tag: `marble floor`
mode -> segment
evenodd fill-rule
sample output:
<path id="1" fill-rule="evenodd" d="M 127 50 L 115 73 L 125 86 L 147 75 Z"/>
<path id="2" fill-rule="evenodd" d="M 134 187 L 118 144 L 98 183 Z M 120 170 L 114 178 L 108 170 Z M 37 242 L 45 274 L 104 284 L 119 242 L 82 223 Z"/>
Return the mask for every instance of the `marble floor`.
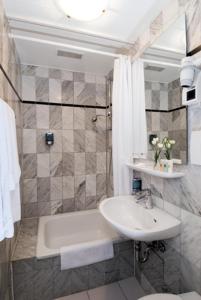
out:
<path id="1" fill-rule="evenodd" d="M 107 285 L 103 286 L 83 292 L 64 297 L 55 299 L 56 300 L 136 300 L 145 295 L 145 293 L 137 281 L 135 277 L 131 277 L 127 279 L 126 279 Z"/>

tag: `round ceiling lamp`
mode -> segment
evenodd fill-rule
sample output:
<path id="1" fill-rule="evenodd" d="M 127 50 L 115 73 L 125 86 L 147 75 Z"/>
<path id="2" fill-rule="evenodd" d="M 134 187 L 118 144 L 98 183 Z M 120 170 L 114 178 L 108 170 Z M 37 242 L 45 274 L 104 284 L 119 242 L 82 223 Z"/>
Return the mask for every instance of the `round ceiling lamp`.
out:
<path id="1" fill-rule="evenodd" d="M 98 18 L 99 17 L 105 12 L 108 2 L 108 0 L 58 0 L 58 5 L 59 3 L 60 7 L 68 17 L 82 21 L 91 21 Z"/>

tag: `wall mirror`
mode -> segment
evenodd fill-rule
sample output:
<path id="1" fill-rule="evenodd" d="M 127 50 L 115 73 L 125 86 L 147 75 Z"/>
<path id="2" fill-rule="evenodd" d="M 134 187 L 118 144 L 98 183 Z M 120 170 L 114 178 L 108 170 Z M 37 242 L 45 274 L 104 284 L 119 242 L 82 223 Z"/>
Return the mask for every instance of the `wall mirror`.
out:
<path id="1" fill-rule="evenodd" d="M 180 67 L 181 59 L 186 56 L 186 36 L 185 15 L 182 15 L 164 31 L 162 33 L 149 48 L 145 50 L 142 56 L 144 60 L 145 80 L 145 88 L 146 110 L 148 133 L 148 143 L 150 139 L 150 135 L 157 135 L 161 140 L 166 136 L 177 141 L 173 148 L 172 155 L 173 158 L 181 159 L 183 164 L 187 163 L 188 152 L 187 149 L 188 145 L 187 140 L 187 108 L 182 105 L 182 91 L 179 80 L 180 74 Z M 153 153 L 151 144 L 149 144 L 149 159 L 153 158 Z"/>

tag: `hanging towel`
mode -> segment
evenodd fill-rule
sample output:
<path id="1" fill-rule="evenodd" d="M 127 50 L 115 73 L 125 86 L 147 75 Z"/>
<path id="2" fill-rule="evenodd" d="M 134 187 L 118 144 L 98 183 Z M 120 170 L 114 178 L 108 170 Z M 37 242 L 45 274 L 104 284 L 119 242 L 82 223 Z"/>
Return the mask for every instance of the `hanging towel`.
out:
<path id="1" fill-rule="evenodd" d="M 112 258 L 114 257 L 113 244 L 111 240 L 96 240 L 94 241 L 88 242 L 71 245 L 64 247 L 63 246 L 60 250 L 61 260 L 61 270 L 64 270 L 72 268 L 79 267 L 91 264 Z"/>
<path id="2" fill-rule="evenodd" d="M 21 215 L 20 192 L 19 183 L 21 172 L 19 164 L 18 154 L 17 147 L 16 130 L 15 117 L 13 110 L 0 98 L 0 241 L 5 238 L 9 238 L 13 237 L 14 233 L 14 223 L 21 219 Z"/>
<path id="3" fill-rule="evenodd" d="M 145 94 L 144 65 L 142 59 L 138 59 L 133 62 L 132 67 L 132 87 L 133 109 L 132 108 L 133 115 L 133 157 L 136 158 L 146 158 L 147 156 L 147 126 L 146 122 L 145 99 Z"/>

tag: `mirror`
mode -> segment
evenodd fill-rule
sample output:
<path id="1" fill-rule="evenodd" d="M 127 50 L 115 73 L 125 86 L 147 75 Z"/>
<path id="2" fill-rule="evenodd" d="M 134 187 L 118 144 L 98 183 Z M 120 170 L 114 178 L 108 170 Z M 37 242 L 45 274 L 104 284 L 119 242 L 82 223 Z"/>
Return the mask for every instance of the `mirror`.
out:
<path id="1" fill-rule="evenodd" d="M 165 137 L 169 137 L 170 139 L 174 139 L 176 143 L 173 148 L 172 153 L 172 158 L 181 159 L 183 163 L 187 163 L 187 108 L 182 105 L 182 90 L 180 86 L 180 67 L 181 59 L 186 56 L 186 37 L 185 16 L 183 15 L 166 30 L 155 41 L 151 46 L 145 50 L 142 57 L 144 61 L 145 79 L 145 92 L 146 110 L 148 134 L 148 143 L 150 140 L 150 135 L 157 135 L 161 140 Z M 153 159 L 153 151 L 152 146 L 149 142 L 149 159 Z"/>

